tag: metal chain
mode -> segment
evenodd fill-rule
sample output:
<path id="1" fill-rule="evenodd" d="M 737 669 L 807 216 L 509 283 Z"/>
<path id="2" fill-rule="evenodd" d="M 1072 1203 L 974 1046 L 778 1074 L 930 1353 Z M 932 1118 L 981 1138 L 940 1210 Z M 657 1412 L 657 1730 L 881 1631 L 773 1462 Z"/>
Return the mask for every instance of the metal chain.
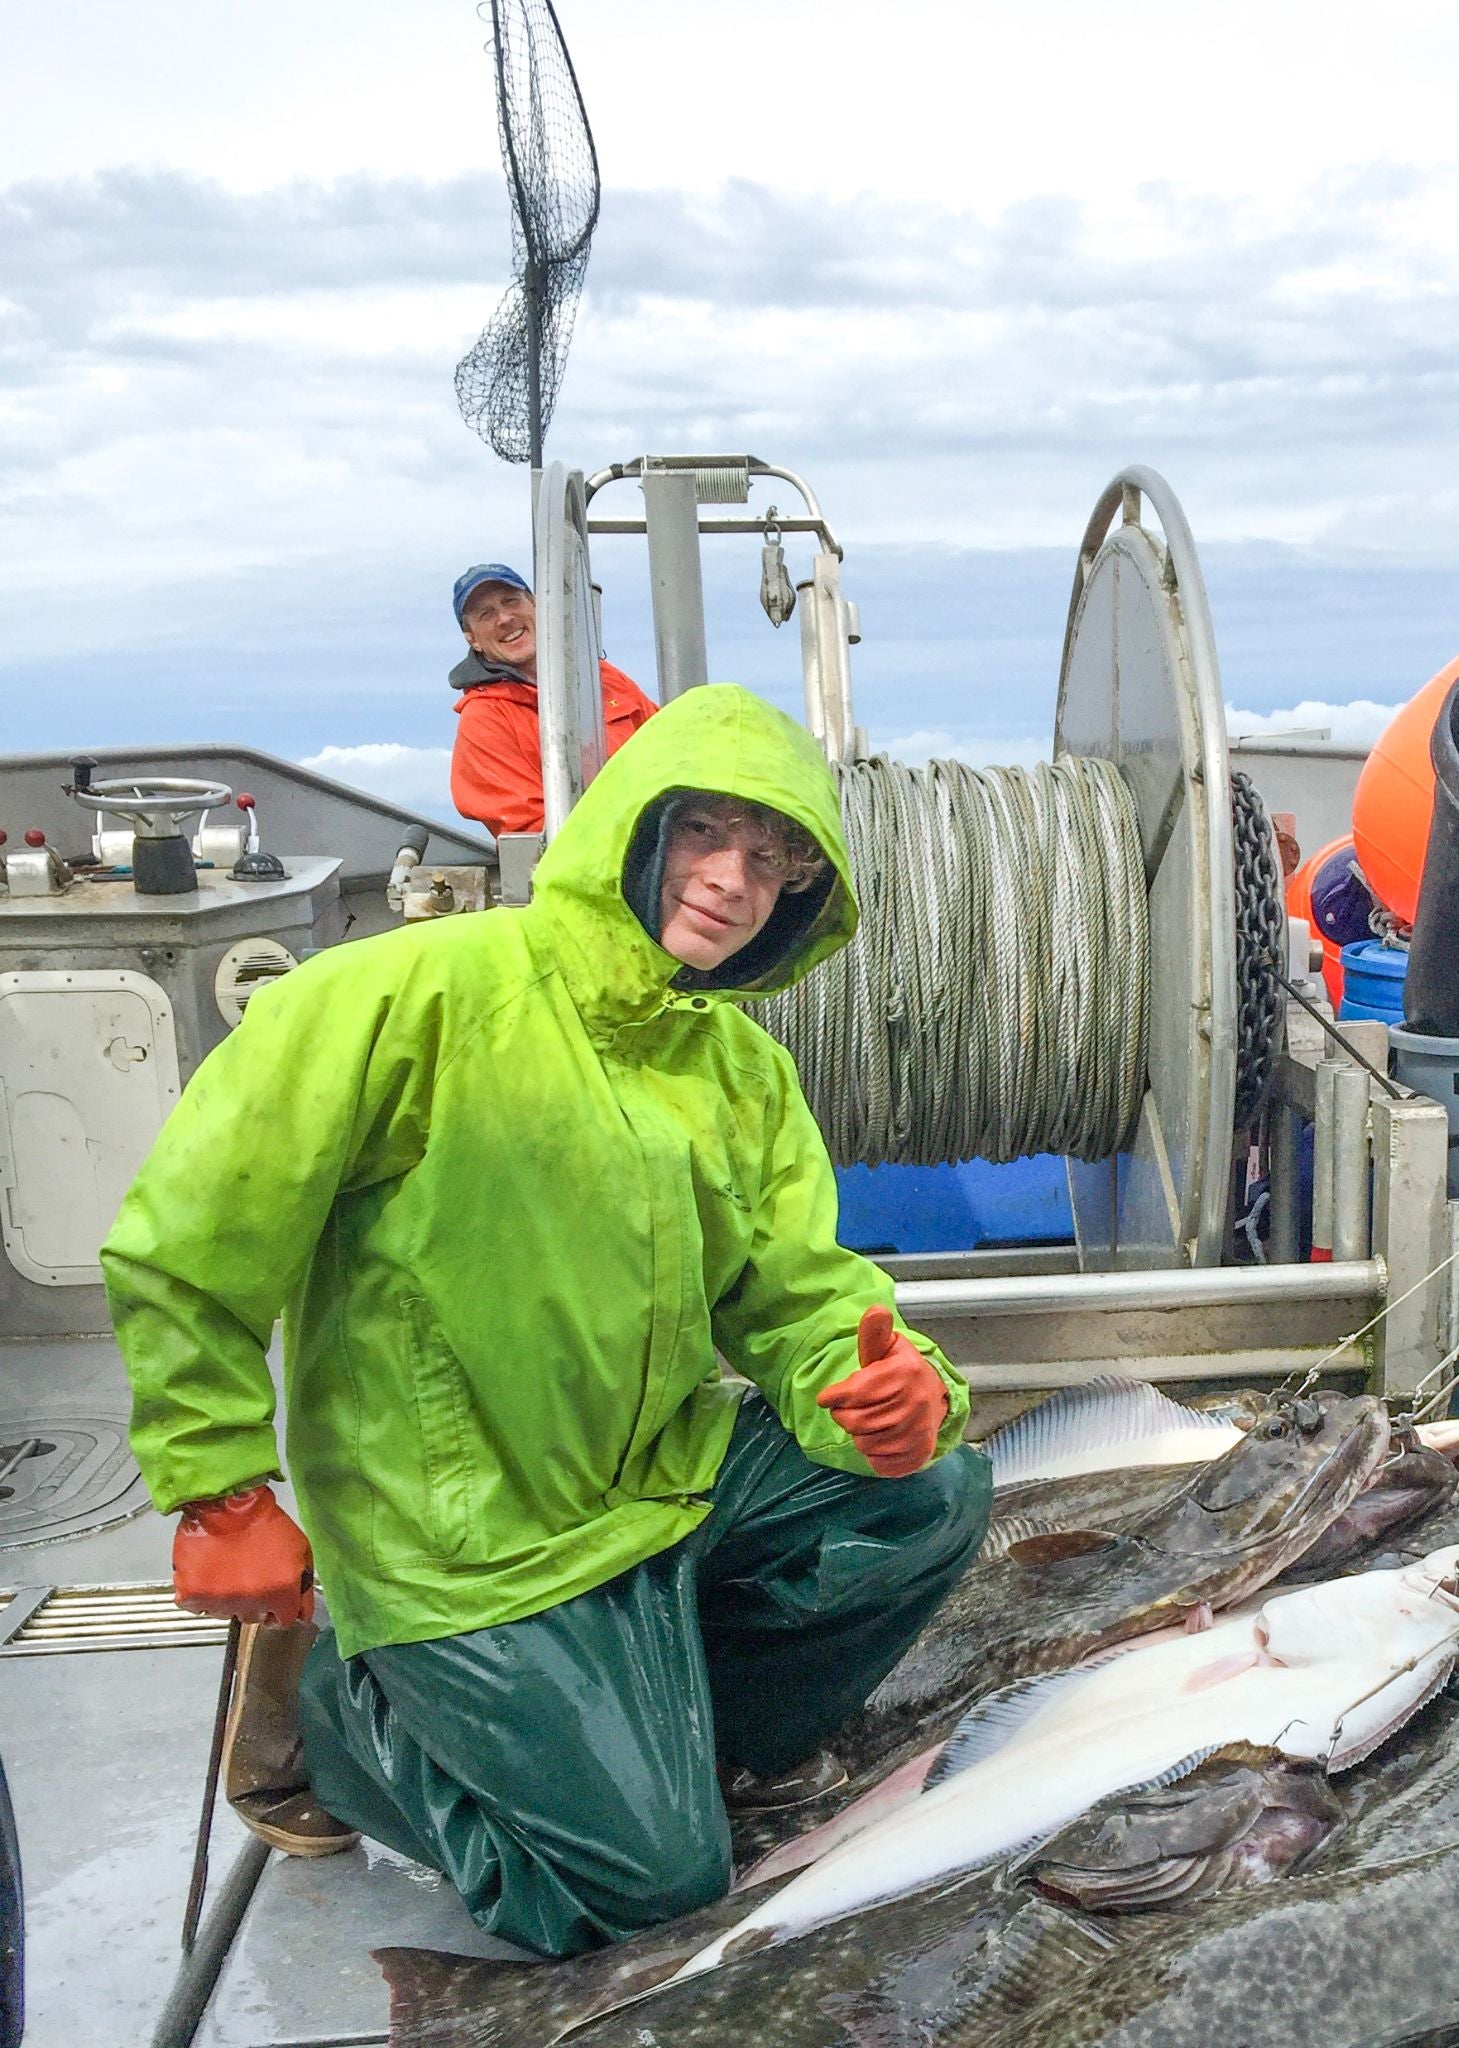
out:
<path id="1" fill-rule="evenodd" d="M 1238 1136 L 1250 1130 L 1264 1110 L 1273 1075 L 1284 1011 L 1281 971 L 1287 951 L 1281 870 L 1268 815 L 1259 793 L 1245 772 L 1231 770 L 1235 881 L 1237 994 L 1237 1072 L 1234 1129 Z"/>

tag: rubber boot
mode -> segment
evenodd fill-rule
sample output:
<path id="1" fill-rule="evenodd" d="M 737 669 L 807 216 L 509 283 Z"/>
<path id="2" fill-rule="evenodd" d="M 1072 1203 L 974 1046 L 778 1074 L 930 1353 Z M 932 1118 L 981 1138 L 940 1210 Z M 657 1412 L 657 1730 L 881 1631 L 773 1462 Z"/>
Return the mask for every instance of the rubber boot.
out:
<path id="1" fill-rule="evenodd" d="M 237 1665 L 224 1732 L 221 1774 L 225 1798 L 244 1824 L 272 1846 L 292 1855 L 318 1857 L 348 1849 L 358 1843 L 359 1833 L 337 1821 L 315 1802 L 305 1771 L 298 1722 L 299 1679 L 306 1656 L 319 1631 L 311 1623 L 286 1629 L 247 1623 L 241 1628 Z"/>

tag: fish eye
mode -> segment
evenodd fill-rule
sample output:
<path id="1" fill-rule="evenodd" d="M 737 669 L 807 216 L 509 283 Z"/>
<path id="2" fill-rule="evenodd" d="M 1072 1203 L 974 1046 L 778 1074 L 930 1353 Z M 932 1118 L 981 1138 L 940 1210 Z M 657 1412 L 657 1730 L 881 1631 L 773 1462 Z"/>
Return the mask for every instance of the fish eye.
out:
<path id="1" fill-rule="evenodd" d="M 1289 1433 L 1291 1419 L 1284 1413 L 1275 1413 L 1263 1419 L 1252 1432 L 1262 1438 L 1270 1440 L 1278 1439 Z"/>

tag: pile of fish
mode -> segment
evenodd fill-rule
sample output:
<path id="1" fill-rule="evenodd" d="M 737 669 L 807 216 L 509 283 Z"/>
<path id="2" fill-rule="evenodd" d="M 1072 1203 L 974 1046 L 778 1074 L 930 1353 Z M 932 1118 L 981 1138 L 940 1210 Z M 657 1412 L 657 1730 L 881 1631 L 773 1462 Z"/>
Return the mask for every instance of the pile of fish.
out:
<path id="1" fill-rule="evenodd" d="M 1223 2041 L 1259 2048 L 1396 2048 L 1459 2038 L 1459 1949 L 1449 1930 L 1459 1884 L 1459 1711 L 1445 1691 L 1459 1653 L 1459 1429 L 1396 1430 L 1378 1401 L 1325 1393 L 1237 1403 L 1228 1414 L 1185 1409 L 1138 1383 L 1106 1382 L 1058 1396 L 988 1440 L 996 1484 L 994 1520 L 981 1556 L 840 1741 L 851 1782 L 807 1811 L 747 1821 L 736 1841 L 744 1876 L 718 1905 L 601 1953 L 558 1964 L 499 1964 L 408 1950 L 383 1950 L 396 2047 L 724 2048 L 762 2039 L 784 2048 L 1128 2048 Z"/>

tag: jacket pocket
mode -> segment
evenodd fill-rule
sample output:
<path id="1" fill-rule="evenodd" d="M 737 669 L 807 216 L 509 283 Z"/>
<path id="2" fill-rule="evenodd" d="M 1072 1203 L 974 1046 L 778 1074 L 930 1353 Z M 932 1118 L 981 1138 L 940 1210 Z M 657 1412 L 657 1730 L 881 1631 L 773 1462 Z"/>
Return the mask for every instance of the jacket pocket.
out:
<path id="1" fill-rule="evenodd" d="M 396 1470 L 382 1477 L 381 1491 L 391 1502 L 376 1518 L 374 1548 L 380 1562 L 453 1557 L 465 1547 L 472 1525 L 476 1491 L 475 1471 L 471 1455 L 468 1400 L 460 1364 L 442 1334 L 428 1300 L 409 1296 L 400 1303 L 419 1449 L 419 1466 L 413 1473 L 406 1440 Z"/>

